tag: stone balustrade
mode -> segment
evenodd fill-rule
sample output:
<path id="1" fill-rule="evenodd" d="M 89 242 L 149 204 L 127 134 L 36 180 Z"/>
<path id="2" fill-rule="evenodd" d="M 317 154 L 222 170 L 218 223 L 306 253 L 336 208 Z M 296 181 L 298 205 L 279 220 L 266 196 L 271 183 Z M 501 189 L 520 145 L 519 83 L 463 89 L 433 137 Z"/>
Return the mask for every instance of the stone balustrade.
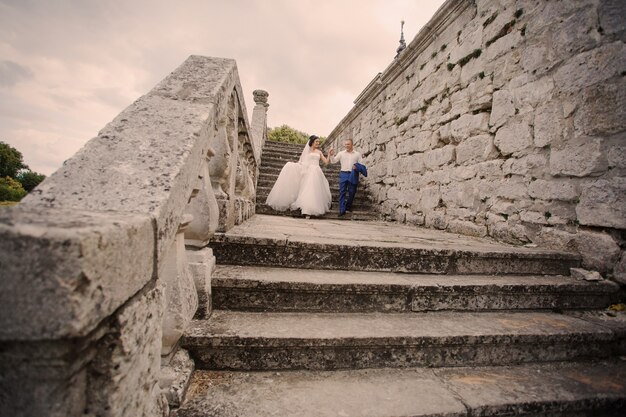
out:
<path id="1" fill-rule="evenodd" d="M 490 236 L 504 241 L 580 252 L 585 265 L 626 284 L 626 258 L 621 237 L 626 226 L 626 159 L 624 151 L 626 87 L 623 80 L 626 73 L 625 19 L 626 3 L 620 0 L 557 2 L 523 0 L 448 0 L 399 56 L 363 90 L 352 109 L 331 133 L 325 145 L 341 149 L 343 139 L 352 138 L 356 148 L 364 153 L 369 175 L 366 183 L 386 218 L 467 235 Z"/>
<path id="2" fill-rule="evenodd" d="M 264 132 L 251 133 L 235 60 L 192 56 L 147 94 L 135 101 L 17 206 L 0 212 L 0 346 L 0 388 L 3 413 L 13 416 L 144 415 L 166 415 L 168 407 L 159 379 L 160 368 L 176 353 L 178 340 L 194 315 L 205 317 L 210 313 L 210 278 L 215 260 L 206 244 L 216 230 L 226 230 L 253 215 L 260 145 Z M 256 112 L 253 126 L 265 126 L 266 112 Z"/>

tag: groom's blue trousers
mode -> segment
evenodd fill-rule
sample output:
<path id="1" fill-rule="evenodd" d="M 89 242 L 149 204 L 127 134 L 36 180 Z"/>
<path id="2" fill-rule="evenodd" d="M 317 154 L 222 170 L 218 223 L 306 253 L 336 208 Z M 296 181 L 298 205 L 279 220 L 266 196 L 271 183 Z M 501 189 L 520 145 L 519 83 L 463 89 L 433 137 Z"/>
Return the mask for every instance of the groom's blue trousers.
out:
<path id="1" fill-rule="evenodd" d="M 350 181 L 351 171 L 340 171 L 339 176 L 339 214 L 345 214 L 346 210 L 351 210 L 352 205 L 356 191 L 357 185 L 351 183 Z"/>

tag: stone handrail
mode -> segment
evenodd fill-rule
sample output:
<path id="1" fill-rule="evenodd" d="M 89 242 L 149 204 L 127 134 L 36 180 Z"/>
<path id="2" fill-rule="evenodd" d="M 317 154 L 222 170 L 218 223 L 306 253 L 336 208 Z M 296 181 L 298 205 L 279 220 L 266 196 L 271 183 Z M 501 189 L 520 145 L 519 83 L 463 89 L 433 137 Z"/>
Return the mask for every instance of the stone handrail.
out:
<path id="1" fill-rule="evenodd" d="M 253 215 L 259 153 L 248 120 L 235 60 L 192 56 L 147 94 L 135 101 L 17 206 L 0 212 L 0 302 L 2 306 L 0 337 L 0 373 L 7 376 L 0 384 L 0 389 L 14 399 L 2 408 L 11 415 L 74 415 L 106 409 L 113 415 L 141 415 L 165 409 L 157 384 L 161 357 L 166 358 L 176 349 L 177 342 L 198 307 L 198 291 L 211 290 L 207 284 L 214 260 L 206 244 L 215 230 L 226 230 Z M 255 120 L 256 125 L 264 125 L 264 120 Z"/>

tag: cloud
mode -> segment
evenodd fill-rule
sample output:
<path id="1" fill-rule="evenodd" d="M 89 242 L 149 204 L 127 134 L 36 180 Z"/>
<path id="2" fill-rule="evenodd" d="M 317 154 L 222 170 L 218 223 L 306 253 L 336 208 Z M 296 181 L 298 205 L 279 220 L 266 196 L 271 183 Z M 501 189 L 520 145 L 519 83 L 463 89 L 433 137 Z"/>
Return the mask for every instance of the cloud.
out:
<path id="1" fill-rule="evenodd" d="M 352 107 L 352 102 L 373 77 L 391 62 L 398 44 L 400 19 L 406 20 L 405 37 L 409 42 L 444 0 L 244 0 L 188 0 L 176 3 L 164 0 L 110 0 L 105 2 L 70 0 L 48 1 L 42 0 L 0 1 L 0 80 L 0 140 L 8 142 L 23 152 L 26 164 L 48 175 L 135 99 L 144 94 L 192 54 L 236 58 L 249 114 L 253 106 L 252 91 L 258 88 L 269 91 L 268 125 L 288 124 L 306 132 L 327 135 Z"/>
<path id="2" fill-rule="evenodd" d="M 5 60 L 0 62 L 0 86 L 12 86 L 23 80 L 27 80 L 33 77 L 33 72 L 29 69 L 17 63 L 10 61 Z"/>

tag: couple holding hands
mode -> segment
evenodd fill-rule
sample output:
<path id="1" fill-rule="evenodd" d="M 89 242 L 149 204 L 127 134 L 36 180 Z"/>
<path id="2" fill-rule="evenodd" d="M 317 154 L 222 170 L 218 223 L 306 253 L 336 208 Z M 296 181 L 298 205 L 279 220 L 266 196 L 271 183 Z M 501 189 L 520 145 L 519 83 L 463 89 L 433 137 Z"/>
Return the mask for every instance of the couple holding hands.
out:
<path id="1" fill-rule="evenodd" d="M 305 146 L 298 162 L 287 162 L 281 171 L 275 183 L 266 200 L 267 205 L 278 211 L 283 211 L 288 209 L 295 210 L 300 209 L 303 215 L 312 216 L 319 216 L 324 214 L 330 209 L 332 198 L 328 181 L 320 167 L 320 160 L 325 164 L 341 162 L 341 169 L 339 176 L 339 216 L 343 216 L 346 211 L 351 211 L 352 203 L 357 189 L 359 174 L 367 176 L 367 169 L 362 163 L 362 157 L 361 153 L 353 149 L 353 142 L 350 138 L 344 141 L 345 150 L 341 151 L 335 156 L 333 147 L 329 150 L 326 158 L 320 149 L 320 140 L 316 135 L 312 135 Z"/>

